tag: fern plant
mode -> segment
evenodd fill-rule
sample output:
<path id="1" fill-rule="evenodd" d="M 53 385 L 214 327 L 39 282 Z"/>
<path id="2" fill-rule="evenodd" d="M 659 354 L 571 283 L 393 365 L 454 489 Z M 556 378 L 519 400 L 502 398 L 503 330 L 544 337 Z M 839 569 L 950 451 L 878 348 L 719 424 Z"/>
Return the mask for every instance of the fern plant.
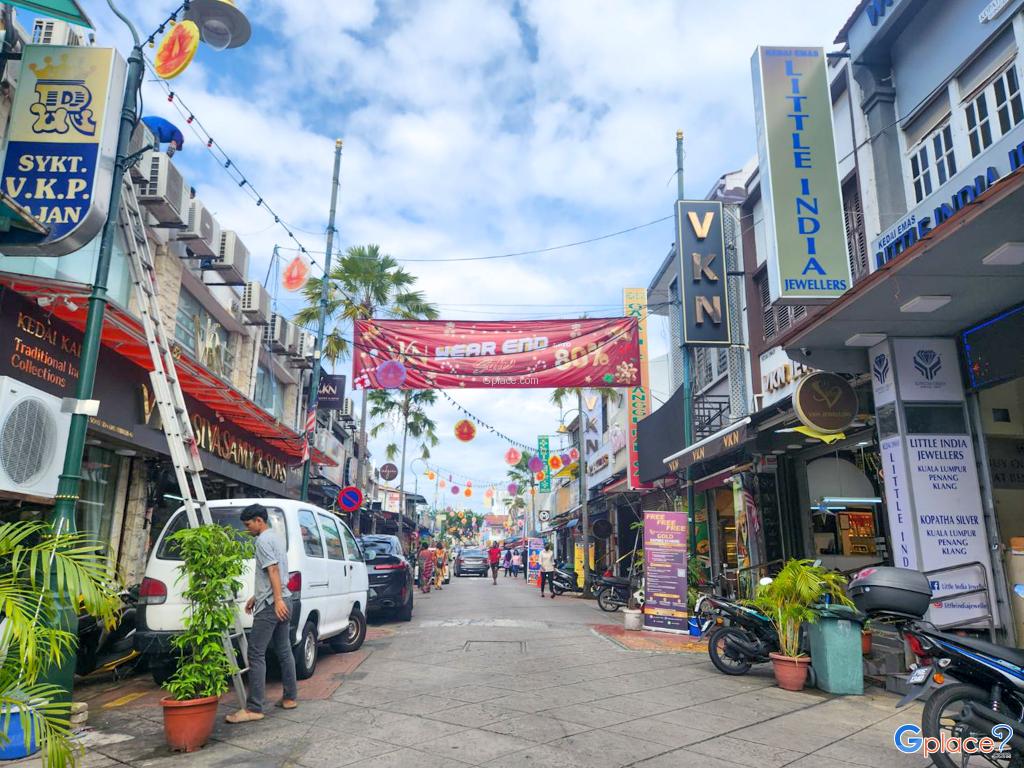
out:
<path id="1" fill-rule="evenodd" d="M 119 602 L 116 585 L 111 583 L 105 544 L 90 539 L 87 535 L 56 532 L 48 523 L 20 521 L 0 524 L 0 651 L 0 715 L 8 718 L 19 717 L 27 748 L 34 735 L 46 768 L 60 768 L 75 765 L 82 750 L 71 742 L 70 705 L 67 691 L 56 685 L 40 681 L 47 670 L 61 665 L 76 652 L 76 634 L 60 626 L 61 606 L 76 606 L 108 625 L 113 622 Z M 0 728 L 0 746 L 9 742 L 6 728 Z"/>
<path id="2" fill-rule="evenodd" d="M 196 528 L 185 528 L 169 537 L 179 548 L 183 559 L 178 578 L 187 582 L 182 594 L 191 607 L 184 621 L 185 631 L 173 638 L 172 642 L 179 655 L 176 671 L 164 686 L 173 699 L 181 701 L 222 695 L 228 688 L 230 676 L 237 670 L 234 658 L 230 658 L 223 647 L 222 634 L 234 625 L 236 593 L 243 587 L 241 579 L 247 560 L 253 556 L 252 542 L 233 529 L 217 525 L 203 525 Z"/>
<path id="3" fill-rule="evenodd" d="M 846 578 L 838 572 L 830 571 L 808 559 L 790 559 L 770 583 L 759 587 L 755 598 L 748 603 L 770 618 L 778 634 L 781 655 L 793 658 L 803 655 L 800 648 L 801 629 L 804 623 L 814 623 L 818 616 L 813 607 L 823 602 L 827 595 L 834 603 L 853 606 L 845 592 Z"/>

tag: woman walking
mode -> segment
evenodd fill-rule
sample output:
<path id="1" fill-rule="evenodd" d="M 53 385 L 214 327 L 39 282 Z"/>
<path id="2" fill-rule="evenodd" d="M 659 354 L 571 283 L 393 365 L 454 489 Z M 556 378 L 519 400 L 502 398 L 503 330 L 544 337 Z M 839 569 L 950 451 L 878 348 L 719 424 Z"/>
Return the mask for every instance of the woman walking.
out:
<path id="1" fill-rule="evenodd" d="M 503 557 L 504 576 L 509 577 L 511 573 L 512 569 L 512 555 L 511 550 L 505 550 Z"/>
<path id="2" fill-rule="evenodd" d="M 421 545 L 419 556 L 420 569 L 419 580 L 419 584 L 420 588 L 423 593 L 429 593 L 431 588 L 436 561 L 436 552 L 425 540 Z"/>
<path id="3" fill-rule="evenodd" d="M 540 585 L 542 598 L 544 594 L 545 583 L 551 590 L 551 598 L 554 599 L 555 595 L 553 586 L 554 564 L 554 556 L 551 543 L 547 542 L 544 549 L 540 555 L 541 581 Z"/>
<path id="4" fill-rule="evenodd" d="M 443 542 L 437 546 L 436 555 L 435 586 L 437 590 L 441 591 L 443 589 L 442 585 L 444 581 L 448 558 L 447 551 Z"/>
<path id="5" fill-rule="evenodd" d="M 515 550 L 511 559 L 512 575 L 517 578 L 519 574 L 519 570 L 522 565 L 522 556 L 519 550 Z"/>

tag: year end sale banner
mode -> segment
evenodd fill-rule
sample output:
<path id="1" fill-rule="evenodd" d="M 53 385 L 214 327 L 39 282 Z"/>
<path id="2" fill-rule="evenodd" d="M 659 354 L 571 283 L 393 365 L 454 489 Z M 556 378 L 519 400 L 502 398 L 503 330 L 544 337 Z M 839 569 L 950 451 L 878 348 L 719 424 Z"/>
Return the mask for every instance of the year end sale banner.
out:
<path id="1" fill-rule="evenodd" d="M 651 630 L 688 632 L 687 591 L 687 559 L 688 525 L 686 512 L 662 511 L 645 511 L 643 535 L 645 575 L 644 627 Z"/>
<path id="2" fill-rule="evenodd" d="M 422 321 L 358 320 L 354 325 L 353 386 L 362 389 L 519 388 L 592 387 L 634 387 L 640 385 L 639 332 L 637 318 L 603 318 L 595 319 L 520 321 Z"/>

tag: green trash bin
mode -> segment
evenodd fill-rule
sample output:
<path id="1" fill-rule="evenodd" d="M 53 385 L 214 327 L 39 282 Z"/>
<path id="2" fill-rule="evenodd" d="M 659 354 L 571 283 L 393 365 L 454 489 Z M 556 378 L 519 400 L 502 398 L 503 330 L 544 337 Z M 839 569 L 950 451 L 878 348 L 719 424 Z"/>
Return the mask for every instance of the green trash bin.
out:
<path id="1" fill-rule="evenodd" d="M 807 625 L 811 659 L 816 678 L 817 687 L 827 692 L 837 694 L 863 694 L 863 667 L 861 634 L 865 617 L 853 608 L 837 605 L 820 605 L 815 608 L 819 618 L 815 623 Z"/>

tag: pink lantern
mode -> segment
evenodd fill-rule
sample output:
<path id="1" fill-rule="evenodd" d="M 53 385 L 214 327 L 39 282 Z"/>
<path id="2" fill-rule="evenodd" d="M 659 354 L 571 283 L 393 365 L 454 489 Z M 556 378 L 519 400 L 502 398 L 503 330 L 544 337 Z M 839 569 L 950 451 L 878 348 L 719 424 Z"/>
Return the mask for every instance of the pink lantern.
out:
<path id="1" fill-rule="evenodd" d="M 536 473 L 542 471 L 543 467 L 543 462 L 541 458 L 535 455 L 529 461 L 528 465 L 531 472 Z"/>
<path id="2" fill-rule="evenodd" d="M 507 490 L 510 495 L 516 495 L 518 491 L 518 484 L 513 482 L 507 486 Z"/>
<path id="3" fill-rule="evenodd" d="M 568 454 L 572 462 L 578 461 L 579 457 L 579 450 L 575 448 L 571 448 Z"/>
<path id="4" fill-rule="evenodd" d="M 390 389 L 400 388 L 406 379 L 407 372 L 405 367 L 401 362 L 394 360 L 388 360 L 380 364 L 376 370 L 376 376 L 379 383 L 383 388 Z"/>
<path id="5" fill-rule="evenodd" d="M 471 480 L 467 480 L 466 483 L 466 487 L 472 487 L 472 482 Z"/>
<path id="6" fill-rule="evenodd" d="M 515 466 L 521 460 L 522 456 L 521 452 L 514 447 L 510 447 L 508 451 L 504 454 L 504 459 L 507 464 L 511 466 Z"/>

